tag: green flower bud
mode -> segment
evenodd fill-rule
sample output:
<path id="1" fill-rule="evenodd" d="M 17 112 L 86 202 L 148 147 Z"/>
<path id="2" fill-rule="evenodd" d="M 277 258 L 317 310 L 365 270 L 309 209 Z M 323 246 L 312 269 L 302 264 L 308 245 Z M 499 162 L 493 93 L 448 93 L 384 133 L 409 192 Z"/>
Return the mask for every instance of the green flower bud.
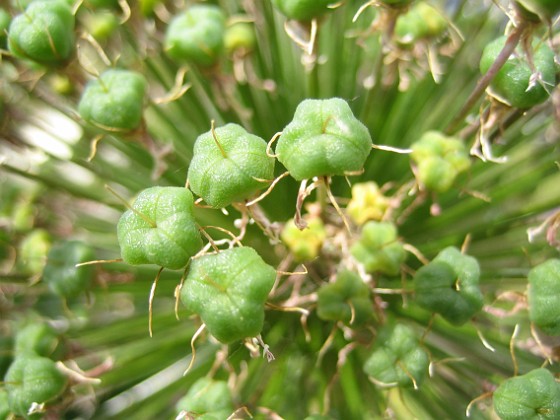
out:
<path id="1" fill-rule="evenodd" d="M 413 6 L 406 13 L 399 16 L 395 28 L 395 35 L 398 43 L 404 46 L 412 46 L 418 42 L 424 40 L 428 40 L 440 37 L 447 29 L 448 23 L 445 17 L 434 7 L 424 2 L 418 2 Z"/>
<path id="2" fill-rule="evenodd" d="M 228 54 L 231 55 L 235 52 L 240 52 L 244 55 L 249 53 L 255 48 L 256 42 L 256 36 L 253 24 L 246 22 L 237 22 L 227 28 L 224 37 L 224 42 L 225 48 Z"/>
<path id="3" fill-rule="evenodd" d="M 348 270 L 339 271 L 335 282 L 322 286 L 318 291 L 318 299 L 317 314 L 320 319 L 331 321 L 341 321 L 350 326 L 361 326 L 373 317 L 373 308 L 369 288 L 358 275 Z"/>
<path id="4" fill-rule="evenodd" d="M 529 315 L 531 321 L 547 334 L 552 335 L 560 335 L 560 259 L 551 259 L 533 268 L 529 273 L 528 278 L 529 284 L 528 293 Z"/>
<path id="5" fill-rule="evenodd" d="M 9 50 L 17 57 L 30 60 L 45 65 L 58 65 L 69 59 L 74 49 L 74 34 L 75 18 L 69 5 L 61 0 L 35 0 L 27 7 L 24 13 L 17 16 L 13 19 L 9 27 L 8 40 Z"/>
<path id="6" fill-rule="evenodd" d="M 364 265 L 367 272 L 372 273 L 380 272 L 391 276 L 395 276 L 400 272 L 400 268 L 406 257 L 406 253 L 402 244 L 398 238 L 395 225 L 389 222 L 380 222 L 370 221 L 363 226 L 360 238 L 350 249 L 351 253 L 358 261 Z"/>
<path id="7" fill-rule="evenodd" d="M 382 194 L 376 183 L 371 181 L 371 182 L 360 183 L 352 185 L 352 197 L 346 209 L 347 212 L 352 219 L 356 224 L 361 225 L 370 220 L 380 221 L 383 217 L 390 204 L 389 199 Z"/>
<path id="8" fill-rule="evenodd" d="M 240 202 L 251 197 L 260 190 L 268 186 L 267 181 L 272 181 L 274 177 L 274 159 L 266 154 L 266 142 L 259 137 L 251 134 L 237 124 L 229 124 L 200 135 L 195 142 L 193 155 L 188 172 L 188 180 L 191 191 L 203 198 L 206 203 L 215 208 L 222 208 L 234 202 Z"/>
<path id="9" fill-rule="evenodd" d="M 404 387 L 419 386 L 425 378 L 428 371 L 429 362 L 429 358 L 425 350 L 420 346 L 419 341 L 410 327 L 400 324 L 394 326 L 387 327 L 380 331 L 376 341 L 376 345 L 373 352 L 364 365 L 364 372 L 373 379 L 383 384 L 391 384 L 394 386 Z M 410 379 L 414 377 L 414 382 Z"/>
<path id="10" fill-rule="evenodd" d="M 226 250 L 213 254 L 209 254 L 193 260 L 187 277 L 181 292 L 181 300 L 188 309 L 198 314 L 206 325 L 207 330 L 219 341 L 226 344 L 249 337 L 257 336 L 262 331 L 264 320 L 264 303 L 275 282 L 276 272 L 274 268 L 264 262 L 254 249 L 247 247 L 240 247 Z"/>
<path id="11" fill-rule="evenodd" d="M 338 98 L 324 100 L 312 99 L 303 100 L 298 106 L 292 122 L 286 126 L 278 140 L 276 151 L 279 160 L 296 180 L 309 179 L 318 176 L 333 176 L 362 170 L 372 146 L 372 140 L 367 129 L 353 114 L 347 102 Z"/>
<path id="12" fill-rule="evenodd" d="M 292 218 L 285 225 L 281 233 L 281 238 L 295 258 L 297 262 L 309 261 L 317 257 L 321 249 L 323 243 L 326 237 L 326 233 L 323 222 L 319 217 L 305 219 L 307 222 L 307 227 L 301 231 L 294 223 Z"/>
<path id="13" fill-rule="evenodd" d="M 32 323 L 34 324 L 29 324 L 17 331 L 14 346 L 14 352 L 18 357 L 24 354 L 28 354 L 46 357 L 50 357 L 56 349 L 59 341 L 56 332 L 48 325 L 44 323 Z"/>
<path id="14" fill-rule="evenodd" d="M 51 402 L 62 394 L 67 384 L 67 379 L 57 368 L 54 362 L 50 359 L 33 355 L 25 355 L 16 358 L 8 370 L 4 378 L 4 386 L 8 395 L 8 402 L 10 409 L 14 414 L 27 418 L 29 410 L 33 403 L 41 404 Z"/>
<path id="15" fill-rule="evenodd" d="M 184 411 L 194 416 L 198 419 L 203 418 L 209 420 L 215 418 L 216 420 L 228 418 L 233 413 L 234 409 L 231 391 L 225 381 L 211 379 L 206 377 L 197 380 L 190 388 L 188 392 L 176 405 L 177 412 Z"/>
<path id="16" fill-rule="evenodd" d="M 483 297 L 479 287 L 480 268 L 476 258 L 462 254 L 457 248 L 449 247 L 441 251 L 432 262 L 420 268 L 414 276 L 414 281 L 417 303 L 422 307 L 430 311 L 441 314 L 446 320 L 455 325 L 462 325 L 473 317 L 483 307 Z"/>
<path id="17" fill-rule="evenodd" d="M 132 209 L 127 210 L 120 218 L 117 228 L 117 234 L 123 260 L 129 264 L 154 264 L 171 269 L 180 269 L 187 265 L 191 257 L 197 253 L 202 247 L 202 241 L 193 216 L 193 196 L 187 189 L 179 187 L 152 187 L 142 191 L 132 205 Z"/>
<path id="18" fill-rule="evenodd" d="M 329 6 L 337 2 L 334 0 L 272 0 L 275 7 L 283 14 L 290 19 L 304 21 L 308 21 L 321 16 L 331 10 Z"/>
<path id="19" fill-rule="evenodd" d="M 412 150 L 411 158 L 416 163 L 418 168 L 416 175 L 419 183 L 429 190 L 439 192 L 445 192 L 452 186 L 457 176 L 462 172 L 466 171 L 470 166 L 470 161 L 468 152 L 464 144 L 461 140 L 452 137 L 448 137 L 437 131 L 428 131 L 415 143 L 411 146 Z"/>
<path id="20" fill-rule="evenodd" d="M 51 239 L 49 233 L 43 229 L 35 229 L 22 240 L 19 246 L 18 261 L 25 273 L 34 274 L 38 274 L 42 272 L 47 260 L 47 255 L 51 246 Z"/>
<path id="21" fill-rule="evenodd" d="M 172 19 L 167 29 L 164 43 L 164 47 L 169 56 L 177 60 L 185 60 L 201 66 L 211 66 L 217 62 L 224 47 L 224 39 L 226 16 L 219 7 L 211 5 L 194 5 Z"/>
<path id="22" fill-rule="evenodd" d="M 100 11 L 86 15 L 84 19 L 84 25 L 89 33 L 98 41 L 106 41 L 115 31 L 119 25 L 119 20 L 114 11 L 108 10 L 100 10 Z"/>
<path id="23" fill-rule="evenodd" d="M 95 254 L 93 248 L 83 242 L 77 241 L 66 241 L 52 246 L 47 257 L 47 263 L 44 269 L 42 279 L 56 295 L 66 298 L 71 298 L 85 292 L 90 286 L 93 279 L 94 269 L 92 266 L 86 266 L 76 267 L 77 264 L 95 260 Z"/>
<path id="24" fill-rule="evenodd" d="M 539 368 L 531 371 L 527 374 L 510 378 L 506 380 L 494 391 L 493 398 L 494 408 L 499 417 L 503 420 L 535 420 L 556 419 L 560 418 L 560 385 L 555 380 L 551 372 L 543 368 Z"/>
<path id="25" fill-rule="evenodd" d="M 530 108 L 547 100 L 556 83 L 556 66 L 553 52 L 546 42 L 538 42 L 533 43 L 532 58 L 535 70 L 540 76 L 540 80 L 533 80 L 533 71 L 521 50 L 514 52 L 493 79 L 487 91 L 493 97 L 511 107 L 523 109 Z M 483 74 L 487 72 L 504 46 L 507 38 L 503 36 L 493 41 L 484 48 L 480 63 L 480 70 Z"/>
<path id="26" fill-rule="evenodd" d="M 101 74 L 100 78 L 88 82 L 80 100 L 78 107 L 79 114 L 86 121 L 101 128 L 111 131 L 131 131 L 137 129 L 141 124 L 145 97 L 147 89 L 147 82 L 141 74 L 127 70 L 117 69 L 110 69 Z"/>

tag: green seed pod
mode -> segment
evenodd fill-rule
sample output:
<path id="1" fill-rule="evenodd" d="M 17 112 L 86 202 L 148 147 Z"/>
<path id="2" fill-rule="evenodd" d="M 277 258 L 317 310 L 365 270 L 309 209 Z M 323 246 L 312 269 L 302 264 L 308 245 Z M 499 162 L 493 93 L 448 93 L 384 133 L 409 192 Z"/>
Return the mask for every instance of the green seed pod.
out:
<path id="1" fill-rule="evenodd" d="M 93 266 L 86 266 L 76 267 L 77 264 L 95 260 L 95 254 L 93 248 L 83 242 L 77 241 L 67 241 L 53 245 L 48 254 L 47 261 L 43 273 L 42 281 L 46 283 L 53 292 L 58 295 L 65 298 L 72 298 L 86 291 L 90 286 L 93 279 L 94 271 Z"/>
<path id="2" fill-rule="evenodd" d="M 143 16 L 150 16 L 154 14 L 154 10 L 158 4 L 159 4 L 163 1 L 161 0 L 139 0 L 140 10 Z"/>
<path id="3" fill-rule="evenodd" d="M 306 218 L 307 228 L 301 230 L 294 224 L 293 219 L 289 220 L 285 225 L 281 233 L 281 238 L 295 258 L 297 262 L 310 261 L 318 256 L 324 241 L 326 237 L 326 233 L 324 225 L 320 217 Z"/>
<path id="4" fill-rule="evenodd" d="M 17 331 L 14 346 L 14 352 L 18 357 L 24 354 L 28 354 L 46 357 L 50 357 L 58 346 L 59 341 L 56 332 L 48 325 L 44 323 L 32 323 L 34 324 L 29 324 Z"/>
<path id="5" fill-rule="evenodd" d="M 540 20 L 545 21 L 549 21 L 560 12 L 560 2 L 557 0 L 516 0 L 515 3 L 519 4 L 523 8 L 528 11 L 538 16 Z"/>
<path id="6" fill-rule="evenodd" d="M 51 402 L 62 394 L 67 384 L 67 379 L 57 368 L 54 362 L 50 359 L 33 355 L 25 355 L 16 358 L 8 370 L 4 378 L 4 386 L 8 395 L 8 403 L 11 411 L 16 415 L 28 418 L 28 412 L 33 403 L 41 404 Z"/>
<path id="7" fill-rule="evenodd" d="M 552 335 L 560 335 L 560 259 L 551 259 L 535 267 L 529 272 L 528 279 L 529 284 L 528 293 L 529 315 L 531 321 L 547 334 Z"/>
<path id="8" fill-rule="evenodd" d="M 115 15 L 114 11 L 108 10 L 100 10 L 100 11 L 86 15 L 84 19 L 83 23 L 89 33 L 98 41 L 102 42 L 110 38 L 110 37 L 119 26 L 119 18 Z"/>
<path id="9" fill-rule="evenodd" d="M 533 72 L 522 51 L 517 51 L 513 53 L 493 79 L 487 91 L 489 95 L 511 107 L 523 109 L 530 108 L 547 100 L 556 83 L 556 66 L 553 52 L 546 42 L 533 42 L 532 58 L 535 70 L 540 76 L 540 81 L 533 81 Z M 493 41 L 484 48 L 480 63 L 480 70 L 482 74 L 486 73 L 493 63 L 505 44 L 507 38 L 503 36 Z"/>
<path id="10" fill-rule="evenodd" d="M 308 21 L 321 16 L 330 11 L 329 5 L 336 3 L 336 0 L 272 0 L 275 7 L 283 14 L 290 19 L 304 21 Z"/>
<path id="11" fill-rule="evenodd" d="M 142 191 L 138 196 L 130 209 L 123 214 L 118 222 L 117 231 L 118 240 L 124 262 L 134 265 L 141 264 L 154 264 L 171 269 L 180 269 L 187 265 L 191 257 L 197 253 L 202 247 L 202 241 L 193 214 L 193 196 L 187 189 L 179 187 L 152 187 Z"/>
<path id="12" fill-rule="evenodd" d="M 373 308 L 369 288 L 361 279 L 358 275 L 348 270 L 339 271 L 335 282 L 322 286 L 318 291 L 318 295 L 317 314 L 319 318 L 329 321 L 341 321 L 346 324 L 352 326 L 361 326 L 373 317 Z"/>
<path id="13" fill-rule="evenodd" d="M 240 202 L 251 197 L 260 190 L 268 186 L 266 180 L 272 181 L 274 177 L 274 159 L 266 154 L 266 142 L 259 137 L 249 133 L 242 127 L 236 124 L 228 124 L 215 130 L 200 135 L 195 142 L 193 155 L 187 175 L 189 186 L 193 192 L 203 198 L 206 203 L 215 208 L 222 208 L 234 202 Z"/>
<path id="14" fill-rule="evenodd" d="M 19 246 L 18 262 L 23 272 L 35 275 L 42 272 L 47 260 L 47 255 L 51 246 L 51 239 L 49 233 L 43 229 L 35 229 L 22 240 Z"/>
<path id="15" fill-rule="evenodd" d="M 185 411 L 198 419 L 202 418 L 207 420 L 216 419 L 216 420 L 228 418 L 234 410 L 232 395 L 227 382 L 204 377 L 197 380 L 190 388 L 188 392 L 183 398 L 179 400 L 176 406 L 177 412 Z"/>
<path id="16" fill-rule="evenodd" d="M 417 303 L 427 310 L 441 314 L 446 320 L 455 325 L 462 325 L 473 317 L 483 307 L 483 298 L 479 286 L 480 268 L 477 260 L 473 257 L 462 254 L 456 247 L 447 247 L 439 253 L 433 261 L 419 269 L 414 276 L 414 281 Z"/>
<path id="17" fill-rule="evenodd" d="M 367 129 L 353 114 L 347 102 L 339 98 L 332 98 L 323 100 L 313 99 L 304 100 L 298 105 L 292 122 L 286 126 L 278 140 L 276 151 L 279 160 L 288 170 L 293 178 L 300 181 L 318 176 L 333 176 L 362 170 L 372 146 L 372 140 Z"/>
<path id="18" fill-rule="evenodd" d="M 217 62 L 224 48 L 224 38 L 226 17 L 222 10 L 217 6 L 200 4 L 192 6 L 182 13 L 174 17 L 167 28 L 164 44 L 164 47 L 169 56 L 180 61 L 185 60 L 201 66 L 211 66 Z"/>
<path id="19" fill-rule="evenodd" d="M 404 387 L 419 386 L 425 378 L 428 371 L 429 362 L 429 358 L 425 350 L 420 346 L 419 341 L 414 332 L 410 327 L 402 324 L 398 324 L 393 326 L 382 329 L 377 337 L 376 344 L 374 351 L 365 363 L 364 368 L 365 373 L 374 380 L 386 385 L 390 384 L 394 386 Z M 410 379 L 414 377 L 414 382 Z"/>
<path id="20" fill-rule="evenodd" d="M 493 393 L 493 401 L 495 411 L 502 420 L 542 420 L 549 419 L 551 420 L 560 418 L 560 385 L 556 382 L 554 377 L 551 372 L 543 368 L 539 368 L 531 371 L 527 374 L 510 378 L 504 381 Z"/>
<path id="21" fill-rule="evenodd" d="M 418 2 L 406 13 L 399 16 L 395 28 L 395 36 L 399 44 L 403 46 L 409 46 L 411 47 L 420 41 L 425 40 L 425 41 L 439 37 L 443 35 L 447 29 L 448 23 L 446 19 L 438 9 L 424 2 Z"/>
<path id="22" fill-rule="evenodd" d="M 253 24 L 246 22 L 236 22 L 226 29 L 224 37 L 224 43 L 227 54 L 232 55 L 235 53 L 240 53 L 241 55 L 245 55 L 253 51 L 256 45 L 256 36 Z"/>
<path id="23" fill-rule="evenodd" d="M 240 247 L 221 251 L 215 254 L 209 254 L 193 260 L 181 294 L 182 301 L 188 309 L 198 314 L 206 325 L 208 331 L 219 341 L 226 344 L 249 337 L 257 336 L 261 332 L 264 321 L 264 303 L 275 281 L 276 275 L 275 269 L 264 262 L 254 249 L 247 247 Z"/>
<path id="24" fill-rule="evenodd" d="M 402 244 L 398 238 L 396 228 L 394 224 L 389 222 L 382 222 L 370 221 L 363 226 L 360 239 L 352 246 L 350 250 L 355 259 L 364 265 L 367 272 L 372 273 L 380 272 L 391 276 L 395 276 L 400 272 L 400 268 L 406 257 L 406 253 Z"/>
<path id="25" fill-rule="evenodd" d="M 80 100 L 78 107 L 79 114 L 86 121 L 101 128 L 111 131 L 131 131 L 137 129 L 141 124 L 145 97 L 147 89 L 147 82 L 141 74 L 127 70 L 117 69 L 110 69 L 101 74 L 98 79 L 88 82 Z"/>
<path id="26" fill-rule="evenodd" d="M 437 131 L 428 131 L 415 143 L 411 146 L 412 150 L 411 159 L 416 163 L 417 167 L 416 175 L 419 183 L 427 189 L 436 192 L 444 192 L 450 189 L 458 175 L 462 172 L 466 171 L 470 166 L 470 159 L 467 149 L 461 140 L 453 137 L 448 137 Z"/>
<path id="27" fill-rule="evenodd" d="M 35 0 L 27 7 L 24 13 L 17 16 L 13 19 L 9 27 L 8 40 L 9 50 L 17 57 L 30 60 L 45 65 L 59 65 L 69 59 L 74 49 L 74 34 L 75 18 L 69 5 L 61 0 Z"/>
<path id="28" fill-rule="evenodd" d="M 353 184 L 352 189 L 352 197 L 346 209 L 347 212 L 354 222 L 359 225 L 362 225 L 370 220 L 380 221 L 383 217 L 390 205 L 390 201 L 379 189 L 376 183 L 372 181 L 369 182 Z"/>

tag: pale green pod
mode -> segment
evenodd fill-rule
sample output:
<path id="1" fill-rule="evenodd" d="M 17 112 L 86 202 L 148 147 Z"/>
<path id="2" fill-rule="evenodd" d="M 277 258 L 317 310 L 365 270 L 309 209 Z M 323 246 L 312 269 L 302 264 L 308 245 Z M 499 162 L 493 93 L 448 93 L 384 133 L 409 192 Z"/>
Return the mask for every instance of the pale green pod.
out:
<path id="1" fill-rule="evenodd" d="M 540 368 L 531 371 L 524 375 L 513 377 L 503 381 L 493 394 L 493 398 L 494 408 L 499 417 L 503 420 L 556 420 L 560 418 L 560 384 L 556 382 L 551 372 L 544 368 Z"/>
<path id="2" fill-rule="evenodd" d="M 131 206 L 133 210 L 129 209 L 121 217 L 117 226 L 117 234 L 123 260 L 129 264 L 154 264 L 171 269 L 180 269 L 187 265 L 191 257 L 197 253 L 202 247 L 202 240 L 194 218 L 193 211 L 194 201 L 191 193 L 187 189 L 179 187 L 152 187 L 142 191 Z"/>
<path id="3" fill-rule="evenodd" d="M 528 279 L 529 284 L 528 291 L 529 316 L 531 321 L 547 334 L 552 335 L 560 335 L 560 259 L 551 259 L 535 267 L 529 272 Z"/>
<path id="4" fill-rule="evenodd" d="M 248 132 L 241 126 L 230 123 L 205 133 L 199 136 L 195 142 L 193 156 L 189 168 L 187 177 L 190 189 L 196 194 L 204 199 L 206 203 L 215 208 L 222 208 L 235 202 L 240 202 L 251 197 L 259 191 L 267 187 L 274 178 L 274 159 L 266 154 L 266 142 L 261 138 Z"/>
<path id="5" fill-rule="evenodd" d="M 286 126 L 278 140 L 275 151 L 279 160 L 288 170 L 293 178 L 299 181 L 315 177 L 341 175 L 362 170 L 372 147 L 372 140 L 368 130 L 353 114 L 347 102 L 340 98 L 322 99 L 306 99 L 298 105 L 292 122 Z"/>
<path id="6" fill-rule="evenodd" d="M 222 343 L 229 343 L 246 338 L 257 336 L 262 331 L 264 320 L 264 304 L 276 278 L 276 273 L 275 269 L 263 261 L 254 249 L 247 247 L 238 247 L 203 256 L 192 261 L 188 274 L 181 292 L 181 300 L 188 309 L 198 314 L 204 322 L 209 333 Z"/>

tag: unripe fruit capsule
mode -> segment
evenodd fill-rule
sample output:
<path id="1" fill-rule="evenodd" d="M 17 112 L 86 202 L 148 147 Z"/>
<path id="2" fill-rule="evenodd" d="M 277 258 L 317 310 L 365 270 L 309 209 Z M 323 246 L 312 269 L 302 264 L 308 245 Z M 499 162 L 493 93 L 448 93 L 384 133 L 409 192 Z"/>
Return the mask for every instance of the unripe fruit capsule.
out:
<path id="1" fill-rule="evenodd" d="M 17 57 L 30 60 L 45 65 L 59 65 L 69 59 L 74 50 L 74 34 L 75 18 L 69 5 L 64 0 L 37 0 L 28 5 L 24 13 L 15 17 L 10 24 L 8 35 L 8 45 L 11 52 Z"/>
<path id="2" fill-rule="evenodd" d="M 254 249 L 247 247 L 238 247 L 203 256 L 192 261 L 188 274 L 181 292 L 181 300 L 188 309 L 198 314 L 206 325 L 207 331 L 222 343 L 229 343 L 246 338 L 257 336 L 262 331 L 264 320 L 264 304 L 276 278 L 276 270 L 264 262 Z"/>
<path id="3" fill-rule="evenodd" d="M 192 194 L 187 189 L 179 187 L 152 187 L 142 191 L 137 197 L 130 209 L 121 216 L 117 226 L 117 234 L 123 260 L 130 264 L 154 264 L 171 269 L 180 269 L 187 265 L 191 257 L 201 249 L 202 241 L 193 216 L 193 208 L 194 204 Z"/>
<path id="4" fill-rule="evenodd" d="M 203 198 L 206 203 L 215 208 L 222 208 L 235 202 L 240 202 L 249 198 L 260 190 L 268 186 L 267 181 L 272 181 L 274 177 L 274 159 L 266 154 L 266 142 L 259 137 L 249 133 L 242 127 L 236 124 L 228 124 L 200 135 L 195 142 L 193 155 L 188 172 L 188 180 L 191 191 Z"/>
<path id="5" fill-rule="evenodd" d="M 528 293 L 529 315 L 531 321 L 547 334 L 552 335 L 560 335 L 560 259 L 551 259 L 535 267 L 529 272 L 528 279 L 529 284 Z"/>
<path id="6" fill-rule="evenodd" d="M 510 378 L 506 380 L 494 391 L 493 398 L 494 408 L 499 417 L 503 420 L 551 420 L 560 418 L 560 384 L 556 382 L 551 372 L 544 368 L 540 368 L 531 371 L 527 374 Z"/>
<path id="7" fill-rule="evenodd" d="M 202 4 L 189 7 L 187 10 L 174 17 L 168 25 L 165 37 L 164 47 L 169 56 L 177 60 L 185 60 L 201 66 L 210 66 L 216 63 L 224 47 L 224 39 L 226 16 L 219 7 L 212 5 L 205 5 Z"/>
<path id="8" fill-rule="evenodd" d="M 433 312 L 441 314 L 446 320 L 455 325 L 462 325 L 473 317 L 483 307 L 483 298 L 479 286 L 480 268 L 477 260 L 473 257 L 463 254 L 456 247 L 448 247 L 441 251 L 434 260 L 419 269 L 414 276 L 415 296 L 417 303 L 422 307 Z"/>
<path id="9" fill-rule="evenodd" d="M 81 98 L 78 108 L 79 114 L 84 120 L 109 131 L 122 131 L 127 132 L 137 129 L 141 124 L 147 85 L 145 78 L 140 74 L 135 72 L 121 69 L 110 69 L 101 74 L 99 78 L 88 82 Z"/>
<path id="10" fill-rule="evenodd" d="M 278 140 L 275 151 L 278 156 L 278 160 L 287 168 L 293 178 L 300 181 L 315 177 L 341 175 L 362 170 L 372 146 L 372 139 L 367 129 L 353 114 L 347 102 L 339 98 L 333 98 L 324 100 L 312 99 L 303 100 L 298 106 L 292 122 L 286 126 Z"/>

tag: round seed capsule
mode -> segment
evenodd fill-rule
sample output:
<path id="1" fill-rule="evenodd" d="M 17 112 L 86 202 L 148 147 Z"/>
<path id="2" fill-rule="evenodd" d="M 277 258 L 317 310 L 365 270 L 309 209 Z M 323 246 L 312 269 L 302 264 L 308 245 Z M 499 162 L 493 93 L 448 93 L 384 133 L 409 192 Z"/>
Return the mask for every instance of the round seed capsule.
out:
<path id="1" fill-rule="evenodd" d="M 59 341 L 55 331 L 51 327 L 44 323 L 32 323 L 34 324 L 29 324 L 17 331 L 14 344 L 14 354 L 18 355 L 27 354 L 33 354 L 45 357 L 50 357 L 57 347 Z"/>
<path id="2" fill-rule="evenodd" d="M 306 99 L 298 105 L 292 122 L 286 126 L 278 140 L 276 151 L 279 160 L 296 180 L 302 180 L 322 176 L 344 175 L 349 172 L 361 171 L 372 147 L 372 139 L 367 129 L 353 114 L 347 102 L 339 98 L 332 98 L 323 100 L 313 99 Z"/>
<path id="3" fill-rule="evenodd" d="M 256 337 L 262 331 L 264 320 L 264 304 L 276 278 L 276 272 L 274 268 L 264 262 L 254 249 L 247 247 L 240 247 L 221 251 L 215 254 L 209 254 L 193 260 L 187 277 L 181 292 L 182 301 L 188 309 L 198 314 L 206 325 L 207 330 L 219 341 L 226 344 L 249 337 Z"/>
<path id="4" fill-rule="evenodd" d="M 513 377 L 506 380 L 494 391 L 493 396 L 494 408 L 499 417 L 503 420 L 537 420 L 556 419 L 560 418 L 560 385 L 556 382 L 554 377 L 551 372 L 543 368 L 539 368 L 531 371 L 524 375 Z"/>
<path id="5" fill-rule="evenodd" d="M 532 70 L 523 52 L 517 51 L 511 55 L 503 66 L 493 79 L 487 91 L 493 97 L 511 107 L 523 109 L 530 108 L 547 100 L 556 83 L 556 66 L 553 52 L 546 42 L 535 42 L 533 46 L 532 55 L 534 70 Z M 507 38 L 503 36 L 493 41 L 484 48 L 480 63 L 480 70 L 483 74 L 487 72 L 504 46 Z M 534 74 L 539 74 L 540 80 L 534 80 Z"/>
<path id="6" fill-rule="evenodd" d="M 425 309 L 442 315 L 446 320 L 455 325 L 462 325 L 473 317 L 483 307 L 483 298 L 479 286 L 480 268 L 477 260 L 473 257 L 462 254 L 456 247 L 448 247 L 441 251 L 432 262 L 420 268 L 416 273 L 414 277 L 415 297 L 418 304 Z"/>
<path id="7" fill-rule="evenodd" d="M 171 269 L 180 269 L 187 265 L 191 257 L 201 249 L 202 241 L 193 216 L 193 196 L 187 189 L 179 187 L 152 187 L 142 191 L 137 197 L 130 209 L 121 216 L 117 226 L 117 234 L 123 260 L 129 264 L 154 264 Z"/>
<path id="8" fill-rule="evenodd" d="M 4 386 L 8 395 L 8 402 L 10 409 L 14 414 L 27 418 L 29 410 L 33 403 L 41 404 L 51 402 L 61 395 L 66 387 L 67 383 L 67 379 L 57 368 L 55 364 L 51 359 L 34 355 L 24 355 L 16 358 L 8 370 L 4 378 Z"/>
<path id="9" fill-rule="evenodd" d="M 395 225 L 389 222 L 382 222 L 370 221 L 363 226 L 360 238 L 350 249 L 351 253 L 358 261 L 364 265 L 367 272 L 372 273 L 380 272 L 392 276 L 396 275 L 400 272 L 400 268 L 406 257 L 406 253 L 400 240 L 398 240 L 397 231 Z"/>
<path id="10" fill-rule="evenodd" d="M 67 298 L 71 298 L 85 292 L 90 285 L 93 278 L 94 270 L 92 266 L 86 266 L 76 267 L 77 264 L 95 260 L 95 254 L 92 248 L 88 245 L 79 241 L 67 241 L 54 245 L 50 250 L 47 257 L 47 263 L 43 272 L 42 281 L 46 283 L 53 292 L 60 296 Z"/>
<path id="11" fill-rule="evenodd" d="M 341 321 L 348 325 L 355 326 L 363 325 L 366 322 L 373 316 L 373 309 L 368 286 L 364 283 L 358 275 L 348 270 L 345 270 L 338 273 L 337 277 L 335 282 L 322 286 L 318 291 L 318 300 L 317 313 L 318 317 L 324 320 L 335 321 Z"/>
<path id="12" fill-rule="evenodd" d="M 211 5 L 194 5 L 172 19 L 167 28 L 164 44 L 164 47 L 169 56 L 177 60 L 185 60 L 201 66 L 210 66 L 216 63 L 222 52 L 224 47 L 224 39 L 226 16 L 219 7 Z"/>
<path id="13" fill-rule="evenodd" d="M 390 327 L 387 327 L 380 331 L 374 351 L 367 360 L 364 366 L 364 370 L 366 374 L 375 380 L 385 385 L 392 384 L 393 386 L 406 387 L 419 386 L 425 378 L 428 371 L 429 358 L 425 350 L 420 346 L 419 341 L 414 332 L 410 327 L 402 324 L 398 324 Z"/>
<path id="14" fill-rule="evenodd" d="M 111 69 L 102 73 L 98 79 L 88 82 L 80 100 L 78 107 L 79 114 L 86 121 L 101 128 L 111 131 L 131 131 L 137 129 L 141 124 L 145 97 L 147 89 L 147 82 L 141 74 L 131 71 L 120 69 Z"/>
<path id="15" fill-rule="evenodd" d="M 184 412 L 195 414 L 197 418 L 202 418 L 210 420 L 215 418 L 216 420 L 228 418 L 234 410 L 232 395 L 227 382 L 204 377 L 199 379 L 190 387 L 188 392 L 183 398 L 179 400 L 176 406 L 177 412 L 186 411 Z"/>
<path id="16" fill-rule="evenodd" d="M 74 49 L 74 34 L 75 18 L 69 5 L 64 0 L 36 0 L 29 4 L 24 13 L 17 16 L 11 22 L 8 33 L 8 48 L 17 58 L 28 59 L 43 65 L 59 65 L 69 59 Z"/>
<path id="17" fill-rule="evenodd" d="M 416 176 L 420 184 L 428 190 L 439 192 L 444 192 L 450 189 L 458 175 L 467 170 L 470 166 L 470 161 L 468 152 L 463 142 L 456 138 L 446 136 L 439 132 L 435 131 L 430 131 L 423 134 L 421 138 L 411 146 L 412 150 L 411 159 L 416 163 L 417 167 Z"/>
<path id="18" fill-rule="evenodd" d="M 528 293 L 529 315 L 531 321 L 547 334 L 552 335 L 560 335 L 560 259 L 551 259 L 535 267 L 529 272 L 528 279 L 529 284 Z"/>
<path id="19" fill-rule="evenodd" d="M 198 137 L 195 143 L 193 155 L 188 172 L 188 180 L 191 191 L 203 198 L 206 203 L 215 208 L 222 208 L 234 202 L 239 202 L 249 198 L 262 189 L 268 186 L 267 181 L 272 181 L 274 177 L 274 159 L 266 154 L 266 142 L 259 137 L 248 133 L 244 128 L 236 124 L 229 124 L 207 132 Z"/>
<path id="20" fill-rule="evenodd" d="M 439 37 L 444 33 L 448 26 L 448 22 L 445 18 L 435 7 L 431 6 L 424 2 L 418 2 L 409 9 L 406 13 L 399 16 L 395 28 L 395 34 L 398 44 L 404 47 L 412 47 L 420 41 L 433 39 Z"/>

